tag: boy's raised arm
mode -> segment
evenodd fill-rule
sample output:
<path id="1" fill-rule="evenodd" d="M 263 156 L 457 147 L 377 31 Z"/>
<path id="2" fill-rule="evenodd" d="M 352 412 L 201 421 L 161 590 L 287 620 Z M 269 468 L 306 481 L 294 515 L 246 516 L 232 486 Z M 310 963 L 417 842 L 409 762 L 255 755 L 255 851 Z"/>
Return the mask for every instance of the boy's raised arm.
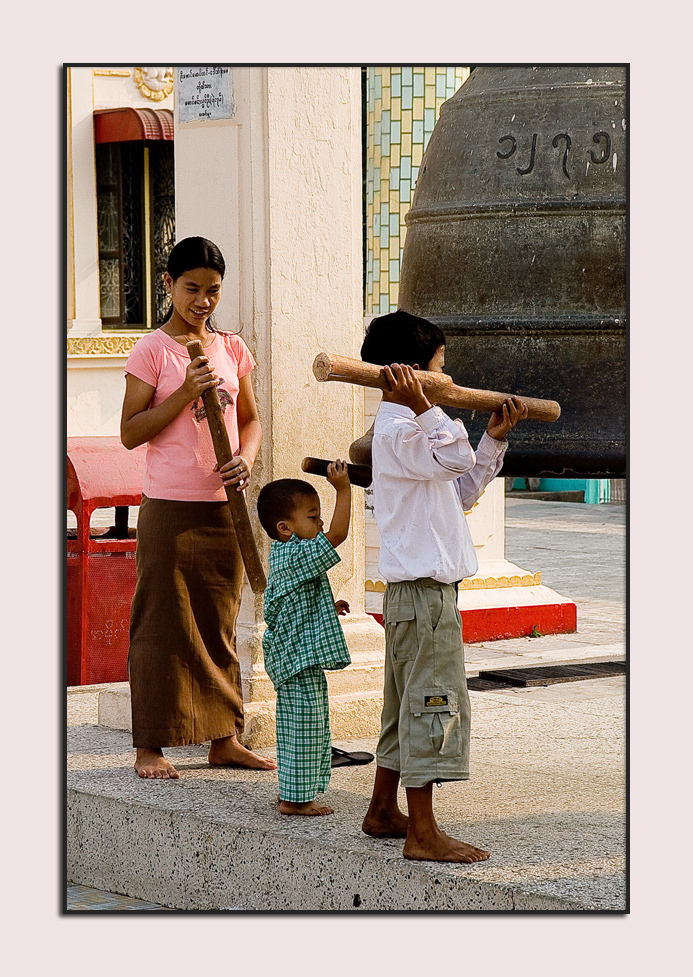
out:
<path id="1" fill-rule="evenodd" d="M 337 460 L 328 466 L 327 479 L 336 491 L 335 507 L 329 530 L 324 534 L 333 547 L 337 548 L 347 538 L 350 520 L 351 494 L 351 486 L 348 474 L 346 461 Z"/>
<path id="2" fill-rule="evenodd" d="M 383 401 L 405 405 L 416 414 L 415 420 L 408 420 L 399 425 L 393 444 L 397 459 L 411 477 L 422 479 L 452 480 L 473 468 L 476 462 L 475 455 L 464 428 L 448 419 L 439 409 L 432 411 L 432 405 L 424 394 L 412 367 L 405 365 L 394 364 L 383 368 L 391 388 L 390 392 L 383 396 Z"/>

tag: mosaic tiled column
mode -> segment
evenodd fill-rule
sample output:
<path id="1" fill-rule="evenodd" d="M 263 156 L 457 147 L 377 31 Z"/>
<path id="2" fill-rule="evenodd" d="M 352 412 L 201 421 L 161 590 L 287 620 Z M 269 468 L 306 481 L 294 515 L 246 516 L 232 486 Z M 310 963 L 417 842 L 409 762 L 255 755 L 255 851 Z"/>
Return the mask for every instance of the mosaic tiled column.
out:
<path id="1" fill-rule="evenodd" d="M 366 189 L 367 237 L 366 314 L 384 313 L 397 309 L 400 267 L 406 232 L 404 218 L 410 207 L 423 154 L 438 117 L 441 105 L 454 94 L 469 75 L 469 67 L 368 67 L 367 72 L 367 185 Z"/>
<path id="2" fill-rule="evenodd" d="M 374 315 L 390 312 L 397 308 L 401 262 L 406 234 L 405 216 L 410 208 L 423 153 L 439 115 L 441 105 L 454 94 L 470 73 L 469 67 L 367 67 L 366 72 L 366 211 L 367 239 L 365 313 L 367 322 Z M 365 492 L 366 518 L 366 609 L 373 614 L 380 612 L 385 583 L 378 576 L 379 535 L 373 516 L 371 489 Z M 366 429 L 373 423 L 380 399 L 378 391 L 365 389 Z"/>

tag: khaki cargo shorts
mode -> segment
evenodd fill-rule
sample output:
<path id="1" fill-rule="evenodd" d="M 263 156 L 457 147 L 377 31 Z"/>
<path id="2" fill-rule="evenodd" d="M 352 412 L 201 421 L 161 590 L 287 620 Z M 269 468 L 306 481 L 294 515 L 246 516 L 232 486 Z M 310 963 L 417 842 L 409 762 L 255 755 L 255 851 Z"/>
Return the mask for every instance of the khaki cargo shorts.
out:
<path id="1" fill-rule="evenodd" d="M 421 787 L 434 780 L 464 780 L 469 778 L 470 709 L 466 680 L 461 625 L 454 584 L 444 584 L 426 578 L 388 584 L 384 597 L 383 614 L 386 631 L 386 652 L 383 708 L 377 754 L 377 765 L 400 772 L 402 786 Z"/>

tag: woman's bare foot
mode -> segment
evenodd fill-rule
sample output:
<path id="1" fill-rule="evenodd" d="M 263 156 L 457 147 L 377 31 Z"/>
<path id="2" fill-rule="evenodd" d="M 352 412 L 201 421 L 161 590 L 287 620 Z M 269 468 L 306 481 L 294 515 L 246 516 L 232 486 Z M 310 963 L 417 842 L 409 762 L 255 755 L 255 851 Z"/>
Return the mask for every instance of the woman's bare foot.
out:
<path id="1" fill-rule="evenodd" d="M 179 773 L 175 768 L 163 755 L 161 749 L 138 748 L 134 769 L 142 779 L 179 779 Z"/>
<path id="2" fill-rule="evenodd" d="M 295 815 L 312 816 L 327 815 L 334 813 L 334 809 L 318 804 L 314 801 L 303 803 L 294 803 L 280 800 L 279 805 L 279 813 L 287 815 Z"/>
<path id="3" fill-rule="evenodd" d="M 212 741 L 208 756 L 208 761 L 211 766 L 233 766 L 264 770 L 273 770 L 277 769 L 276 761 L 253 752 L 240 744 L 235 735 Z"/>
<path id="4" fill-rule="evenodd" d="M 403 849 L 403 857 L 413 860 L 426 860 L 463 863 L 470 863 L 487 860 L 490 856 L 490 852 L 465 843 L 451 837 L 439 830 L 418 838 L 408 836 Z"/>
<path id="5" fill-rule="evenodd" d="M 401 812 L 398 807 L 392 810 L 377 812 L 368 811 L 362 824 L 362 831 L 368 835 L 378 838 L 391 837 L 406 837 L 408 826 L 408 817 Z"/>

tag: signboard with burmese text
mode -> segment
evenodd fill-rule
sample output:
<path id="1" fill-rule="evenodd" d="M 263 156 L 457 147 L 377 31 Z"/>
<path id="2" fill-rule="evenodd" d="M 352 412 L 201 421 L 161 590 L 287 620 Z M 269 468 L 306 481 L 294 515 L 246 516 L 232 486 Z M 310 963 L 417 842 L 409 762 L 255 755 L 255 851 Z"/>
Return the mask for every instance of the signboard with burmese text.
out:
<path id="1" fill-rule="evenodd" d="M 232 80 L 232 72 L 229 66 L 193 66 L 189 67 L 176 67 L 176 102 L 179 123 L 223 120 L 232 118 L 234 114 Z"/>

